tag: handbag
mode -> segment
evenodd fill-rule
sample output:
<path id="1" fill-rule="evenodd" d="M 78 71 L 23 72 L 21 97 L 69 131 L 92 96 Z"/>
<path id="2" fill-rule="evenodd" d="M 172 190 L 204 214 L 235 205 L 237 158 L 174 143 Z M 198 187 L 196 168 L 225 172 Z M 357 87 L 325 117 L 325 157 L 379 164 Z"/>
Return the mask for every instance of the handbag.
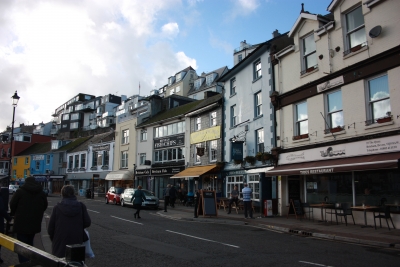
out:
<path id="1" fill-rule="evenodd" d="M 84 229 L 85 236 L 86 234 L 88 238 L 89 239 L 84 242 L 83 241 L 83 245 L 85 245 L 85 256 L 89 258 L 94 258 L 95 256 L 93 251 L 91 247 L 90 240 L 90 236 L 88 230 Z"/>

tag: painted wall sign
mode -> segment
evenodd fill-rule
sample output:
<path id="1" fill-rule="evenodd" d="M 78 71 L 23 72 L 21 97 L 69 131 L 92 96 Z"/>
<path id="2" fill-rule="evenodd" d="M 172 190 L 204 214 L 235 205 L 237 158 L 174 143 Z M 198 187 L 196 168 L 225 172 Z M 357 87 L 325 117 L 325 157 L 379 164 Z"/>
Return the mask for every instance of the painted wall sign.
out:
<path id="1" fill-rule="evenodd" d="M 203 142 L 217 139 L 221 138 L 221 126 L 216 126 L 207 129 L 191 133 L 190 139 L 190 143 L 193 144 L 195 144 Z"/>
<path id="2" fill-rule="evenodd" d="M 324 92 L 324 91 L 341 85 L 345 83 L 344 82 L 343 76 L 339 76 L 339 77 L 329 80 L 323 83 L 317 85 L 317 90 L 319 93 Z"/>
<path id="3" fill-rule="evenodd" d="M 184 146 L 184 135 L 179 135 L 175 136 L 172 136 L 164 138 L 154 139 L 154 149 L 166 148 L 169 147 L 180 146 Z"/>
<path id="4" fill-rule="evenodd" d="M 398 136 L 392 136 L 388 137 L 380 138 L 369 140 L 359 141 L 351 143 L 342 144 L 306 150 L 297 152 L 283 153 L 279 155 L 279 165 L 315 161 L 326 160 L 340 158 L 353 157 L 358 156 L 378 154 L 392 152 L 396 152 L 400 151 L 400 141 Z"/>

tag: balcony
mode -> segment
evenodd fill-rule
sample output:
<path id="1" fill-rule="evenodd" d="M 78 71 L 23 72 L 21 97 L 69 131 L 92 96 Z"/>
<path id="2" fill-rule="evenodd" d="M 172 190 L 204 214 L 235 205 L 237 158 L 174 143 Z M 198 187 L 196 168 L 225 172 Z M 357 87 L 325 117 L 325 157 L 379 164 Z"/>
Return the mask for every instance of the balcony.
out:
<path id="1" fill-rule="evenodd" d="M 115 116 L 115 112 L 113 111 L 108 111 L 102 114 L 102 118 L 110 117 L 114 117 Z"/>

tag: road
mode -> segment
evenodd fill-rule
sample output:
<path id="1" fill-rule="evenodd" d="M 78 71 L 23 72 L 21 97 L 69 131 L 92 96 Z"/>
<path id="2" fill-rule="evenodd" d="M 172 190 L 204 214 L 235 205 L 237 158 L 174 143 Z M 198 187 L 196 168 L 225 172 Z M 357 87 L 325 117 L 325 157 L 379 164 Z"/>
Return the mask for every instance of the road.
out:
<path id="1" fill-rule="evenodd" d="M 84 199 L 93 223 L 89 229 L 91 240 L 91 244 L 96 257 L 86 261 L 87 266 L 203 266 L 318 266 L 397 266 L 400 261 L 400 251 L 330 241 L 307 237 L 286 234 L 242 224 L 224 224 L 204 223 L 187 220 L 174 220 L 161 210 L 145 210 L 141 212 L 141 219 L 134 219 L 133 214 L 135 210 L 130 207 L 123 207 L 105 203 L 99 200 Z M 49 199 L 49 207 L 46 213 L 50 214 L 53 206 L 59 199 L 54 197 Z"/>

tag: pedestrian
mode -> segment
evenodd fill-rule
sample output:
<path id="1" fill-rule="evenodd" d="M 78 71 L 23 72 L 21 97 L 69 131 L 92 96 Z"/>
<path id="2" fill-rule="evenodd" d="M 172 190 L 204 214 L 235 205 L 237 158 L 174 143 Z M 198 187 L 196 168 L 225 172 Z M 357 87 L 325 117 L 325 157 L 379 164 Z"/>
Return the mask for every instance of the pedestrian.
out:
<path id="1" fill-rule="evenodd" d="M 198 206 L 200 202 L 200 194 L 201 196 L 200 190 L 196 190 L 194 200 L 194 218 L 198 218 Z"/>
<path id="2" fill-rule="evenodd" d="M 5 203 L 2 196 L 1 189 L 0 191 L 0 233 L 4 234 L 5 230 L 4 232 L 5 227 L 4 224 L 4 220 L 8 221 L 6 222 L 8 223 L 10 222 L 12 218 L 10 216 L 7 211 Z M 1 253 L 0 255 L 0 264 L 4 262 L 3 261 L 1 258 Z M 0 247 L 0 254 L 1 252 L 1 245 Z"/>
<path id="3" fill-rule="evenodd" d="M 140 212 L 142 204 L 145 200 L 145 195 L 143 191 L 142 190 L 141 191 L 142 187 L 140 184 L 135 191 L 132 197 L 133 204 L 133 208 L 137 210 L 136 211 L 134 214 L 135 219 L 136 217 L 140 219 Z"/>
<path id="4" fill-rule="evenodd" d="M 34 240 L 35 234 L 41 232 L 41 225 L 44 212 L 47 208 L 48 204 L 47 198 L 43 190 L 42 185 L 35 181 L 34 177 L 30 176 L 25 179 L 25 183 L 14 193 L 10 203 L 11 216 L 14 216 L 14 224 L 13 229 L 16 234 L 18 240 L 32 246 Z M 29 259 L 18 254 L 19 262 L 21 263 L 29 261 Z"/>
<path id="5" fill-rule="evenodd" d="M 177 196 L 177 191 L 175 186 L 171 186 L 169 193 L 170 197 L 170 204 L 172 208 L 175 208 L 175 203 Z"/>
<path id="6" fill-rule="evenodd" d="M 231 196 L 229 203 L 228 215 L 229 214 L 231 213 L 231 208 L 234 201 L 237 208 L 238 207 L 239 195 L 238 187 L 239 186 L 235 185 L 233 190 L 232 190 L 230 194 Z"/>
<path id="7" fill-rule="evenodd" d="M 171 186 L 172 185 L 168 184 L 167 187 L 164 192 L 164 212 L 167 212 L 167 207 L 169 204 L 170 196 L 169 192 L 170 194 L 170 190 Z"/>
<path id="8" fill-rule="evenodd" d="M 65 257 L 66 245 L 81 244 L 85 241 L 84 238 L 85 234 L 84 229 L 91 225 L 91 221 L 85 205 L 77 200 L 74 188 L 72 185 L 64 185 L 61 190 L 62 200 L 54 206 L 50 218 L 48 225 L 48 233 L 52 243 L 52 254 L 57 257 L 61 258 Z"/>
<path id="9" fill-rule="evenodd" d="M 252 190 L 248 187 L 247 183 L 244 183 L 244 187 L 242 190 L 243 199 L 244 207 L 244 215 L 247 220 L 249 218 L 253 219 L 252 208 L 252 199 L 251 201 Z M 250 215 L 248 218 L 248 214 Z"/>

